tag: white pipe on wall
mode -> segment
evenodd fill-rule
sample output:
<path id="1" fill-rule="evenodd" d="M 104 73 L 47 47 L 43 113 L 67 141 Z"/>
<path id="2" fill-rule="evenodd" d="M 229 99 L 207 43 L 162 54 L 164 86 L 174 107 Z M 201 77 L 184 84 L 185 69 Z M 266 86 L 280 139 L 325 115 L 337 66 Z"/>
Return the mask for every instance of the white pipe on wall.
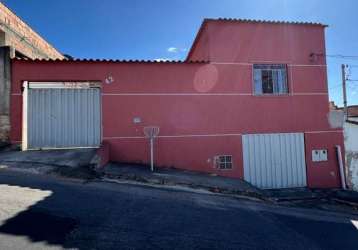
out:
<path id="1" fill-rule="evenodd" d="M 23 83 L 23 91 L 22 96 L 23 94 L 22 113 L 22 151 L 26 151 L 28 148 L 28 83 L 29 82 L 25 81 Z"/>
<path id="2" fill-rule="evenodd" d="M 150 148 L 151 152 L 150 150 L 151 158 L 151 170 L 153 173 L 154 169 L 154 161 L 153 157 L 154 159 L 153 148 L 153 142 L 154 138 L 152 138 L 154 137 L 150 138 Z"/>
<path id="3" fill-rule="evenodd" d="M 343 190 L 347 189 L 346 184 L 344 168 L 342 157 L 341 147 L 340 145 L 336 145 L 337 152 L 337 156 L 339 165 L 340 174 L 341 180 L 341 184 Z"/>

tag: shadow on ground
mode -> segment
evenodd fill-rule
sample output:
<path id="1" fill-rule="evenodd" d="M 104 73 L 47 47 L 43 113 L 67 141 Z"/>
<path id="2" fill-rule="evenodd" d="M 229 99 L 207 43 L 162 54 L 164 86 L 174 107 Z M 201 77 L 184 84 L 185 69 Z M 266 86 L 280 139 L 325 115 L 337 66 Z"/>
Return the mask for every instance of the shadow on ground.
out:
<path id="1" fill-rule="evenodd" d="M 73 231 L 76 226 L 77 221 L 71 218 L 65 218 L 49 214 L 45 212 L 37 211 L 36 206 L 35 206 L 17 215 L 17 216 L 6 221 L 4 225 L 0 227 L 0 232 L 2 233 L 20 236 L 26 236 L 31 239 L 32 242 L 40 242 L 44 241 L 49 244 L 60 245 L 64 245 L 67 234 L 68 235 Z"/>
<path id="2" fill-rule="evenodd" d="M 34 204 L 4 221 L 0 227 L 0 234 L 5 234 L 13 236 L 26 236 L 26 238 L 32 242 L 41 242 L 45 245 L 54 245 L 72 248 L 78 248 L 81 246 L 75 245 L 69 245 L 66 243 L 66 239 L 76 227 L 79 223 L 76 219 L 69 217 L 62 217 L 52 213 L 42 208 L 45 206 L 49 206 L 57 200 L 56 192 L 50 191 L 51 195 L 39 201 L 31 200 Z M 26 200 L 31 199 L 31 192 L 42 192 L 36 187 L 22 186 L 24 187 L 7 185 L 6 190 L 11 193 L 12 188 L 19 190 L 23 190 L 23 195 L 27 195 Z M 6 237 L 0 241 L 6 245 Z M 21 241 L 21 237 L 17 240 Z M 13 207 L 8 208 L 13 210 Z M 12 206 L 10 202 L 9 206 Z"/>
<path id="3" fill-rule="evenodd" d="M 86 228 L 90 225 L 95 225 L 102 228 L 101 222 L 107 215 L 100 212 L 103 210 L 102 204 L 110 203 L 109 195 L 98 197 L 99 190 L 89 188 L 88 191 L 82 181 L 78 180 L 66 181 L 64 185 L 63 180 L 51 176 L 22 173 L 15 171 L 1 170 L 0 175 L 0 190 L 1 194 L 0 207 L 0 249 L 24 249 L 23 246 L 32 249 L 45 249 L 52 246 L 69 249 L 87 249 L 96 243 L 96 234 L 90 233 L 85 235 L 87 241 L 77 239 L 82 237 L 81 227 Z"/>

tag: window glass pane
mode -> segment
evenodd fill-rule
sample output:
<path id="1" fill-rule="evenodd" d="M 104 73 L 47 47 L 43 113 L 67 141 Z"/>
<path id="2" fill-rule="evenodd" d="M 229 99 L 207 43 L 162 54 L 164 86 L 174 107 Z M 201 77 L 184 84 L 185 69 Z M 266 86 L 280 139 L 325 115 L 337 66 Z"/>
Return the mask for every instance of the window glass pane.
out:
<path id="1" fill-rule="evenodd" d="M 286 69 L 279 69 L 281 70 L 277 70 L 277 93 L 281 94 L 286 93 L 287 93 L 287 88 L 286 73 Z"/>
<path id="2" fill-rule="evenodd" d="M 254 70 L 254 94 L 281 94 L 288 93 L 287 80 L 286 65 L 282 64 L 256 64 L 253 66 Z"/>
<path id="3" fill-rule="evenodd" d="M 273 93 L 279 93 L 280 89 L 279 83 L 279 79 L 278 72 L 280 71 L 275 69 L 271 71 L 272 73 L 272 77 L 273 89 Z"/>
<path id="4" fill-rule="evenodd" d="M 279 70 L 279 75 L 281 91 L 280 93 L 288 93 L 287 81 L 287 77 L 286 68 Z"/>
<path id="5" fill-rule="evenodd" d="M 259 69 L 254 69 L 254 93 L 260 95 L 258 94 L 262 94 L 263 90 L 262 92 L 262 87 L 261 70 Z"/>
<path id="6" fill-rule="evenodd" d="M 273 93 L 273 87 L 272 74 L 272 70 L 262 70 L 262 87 L 263 93 Z"/>

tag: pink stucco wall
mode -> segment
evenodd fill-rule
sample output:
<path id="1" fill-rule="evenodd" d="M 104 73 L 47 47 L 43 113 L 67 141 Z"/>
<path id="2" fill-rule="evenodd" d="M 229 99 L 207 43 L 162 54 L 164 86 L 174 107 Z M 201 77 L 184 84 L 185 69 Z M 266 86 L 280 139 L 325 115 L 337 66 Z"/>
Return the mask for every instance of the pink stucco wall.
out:
<path id="1" fill-rule="evenodd" d="M 168 63 L 63 62 L 49 62 L 13 61 L 13 70 L 11 108 L 11 141 L 16 142 L 21 141 L 21 81 L 84 81 L 93 80 L 102 82 L 102 95 L 103 139 L 109 146 L 110 160 L 118 161 L 147 163 L 149 159 L 147 140 L 143 136 L 143 127 L 150 125 L 160 126 L 160 136 L 156 142 L 156 166 L 172 166 L 187 169 L 216 173 L 220 175 L 243 178 L 242 146 L 241 135 L 251 133 L 305 132 L 307 175 L 308 185 L 312 187 L 339 187 L 339 173 L 333 145 L 343 145 L 342 130 L 330 128 L 327 117 L 329 111 L 325 61 L 321 58 L 312 63 L 308 54 L 314 51 L 324 51 L 324 38 L 323 27 L 314 26 L 259 24 L 255 26 L 227 23 L 213 23 L 209 30 L 218 34 L 214 39 L 206 33 L 210 44 L 201 46 L 210 50 L 196 52 L 198 45 L 191 55 L 192 59 L 203 59 L 199 55 L 210 55 L 211 63 L 180 64 Z M 287 63 L 290 94 L 282 96 L 253 96 L 252 71 L 252 62 L 262 62 Z M 213 167 L 213 157 L 219 154 L 232 154 L 234 165 L 233 170 L 218 170 Z M 323 164 L 316 164 L 310 161 L 311 150 L 318 148 L 329 148 L 329 161 Z M 112 76 L 114 81 L 110 84 L 104 83 L 107 76 Z M 133 117 L 140 117 L 142 122 L 138 124 L 133 123 Z M 220 38 L 230 36 L 225 41 Z"/>
<path id="2" fill-rule="evenodd" d="M 200 33 L 195 42 L 189 54 L 188 59 L 193 60 L 200 60 L 205 59 L 214 62 L 276 62 L 314 65 L 321 64 L 325 64 L 325 57 L 319 57 L 314 61 L 310 61 L 310 53 L 325 53 L 324 27 L 320 25 L 288 24 L 259 23 L 253 22 L 220 21 L 214 20 L 207 20 L 202 26 Z"/>

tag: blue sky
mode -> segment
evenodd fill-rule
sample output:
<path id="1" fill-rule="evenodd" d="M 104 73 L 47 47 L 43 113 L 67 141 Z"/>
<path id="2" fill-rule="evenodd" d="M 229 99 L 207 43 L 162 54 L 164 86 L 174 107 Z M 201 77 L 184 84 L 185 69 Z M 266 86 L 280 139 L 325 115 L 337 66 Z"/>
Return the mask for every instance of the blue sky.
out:
<path id="1" fill-rule="evenodd" d="M 164 58 L 177 59 L 184 59 L 203 18 L 208 17 L 212 18 L 221 17 L 293 21 L 306 21 L 319 22 L 330 25 L 326 30 L 326 41 L 327 55 L 341 54 L 346 55 L 358 55 L 358 14 L 358 1 L 354 0 L 228 0 L 69 0 L 54 1 L 33 0 L 1 0 L 46 39 L 62 52 L 78 58 L 150 59 Z M 358 59 L 343 59 L 328 57 L 328 74 L 330 99 L 342 105 L 340 64 L 358 65 Z M 358 104 L 358 82 L 348 82 L 348 104 Z M 358 79 L 358 67 L 352 67 L 350 71 L 350 79 Z"/>

